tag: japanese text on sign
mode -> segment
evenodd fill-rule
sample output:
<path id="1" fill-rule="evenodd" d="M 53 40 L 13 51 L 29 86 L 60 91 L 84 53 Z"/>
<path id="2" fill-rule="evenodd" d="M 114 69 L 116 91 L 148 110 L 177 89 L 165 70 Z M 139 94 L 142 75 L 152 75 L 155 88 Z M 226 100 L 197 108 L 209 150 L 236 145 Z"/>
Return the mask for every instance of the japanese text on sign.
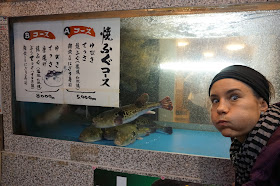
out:
<path id="1" fill-rule="evenodd" d="M 93 105 L 102 106 L 119 107 L 119 75 L 120 31 L 120 19 L 101 19 L 89 20 L 67 21 L 62 22 L 58 21 L 50 22 L 14 23 L 15 49 L 16 97 L 18 101 L 37 102 L 68 104 Z"/>

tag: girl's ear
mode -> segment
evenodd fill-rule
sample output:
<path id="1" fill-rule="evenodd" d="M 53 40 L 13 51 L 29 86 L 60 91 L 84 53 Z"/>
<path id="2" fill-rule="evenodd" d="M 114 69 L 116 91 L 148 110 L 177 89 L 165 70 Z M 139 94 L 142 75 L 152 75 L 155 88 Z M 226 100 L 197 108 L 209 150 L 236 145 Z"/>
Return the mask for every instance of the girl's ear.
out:
<path id="1" fill-rule="evenodd" d="M 260 111 L 262 112 L 266 112 L 268 108 L 268 105 L 266 101 L 262 98 L 260 98 Z"/>

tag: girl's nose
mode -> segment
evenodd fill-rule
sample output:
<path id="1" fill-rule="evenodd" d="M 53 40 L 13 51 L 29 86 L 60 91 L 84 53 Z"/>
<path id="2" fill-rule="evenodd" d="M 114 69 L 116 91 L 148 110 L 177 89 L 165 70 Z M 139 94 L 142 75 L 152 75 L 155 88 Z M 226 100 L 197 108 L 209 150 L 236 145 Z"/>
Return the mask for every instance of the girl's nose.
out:
<path id="1" fill-rule="evenodd" d="M 223 114 L 228 113 L 229 109 L 228 103 L 224 100 L 220 100 L 219 103 L 219 104 L 217 108 L 217 113 L 219 114 Z"/>

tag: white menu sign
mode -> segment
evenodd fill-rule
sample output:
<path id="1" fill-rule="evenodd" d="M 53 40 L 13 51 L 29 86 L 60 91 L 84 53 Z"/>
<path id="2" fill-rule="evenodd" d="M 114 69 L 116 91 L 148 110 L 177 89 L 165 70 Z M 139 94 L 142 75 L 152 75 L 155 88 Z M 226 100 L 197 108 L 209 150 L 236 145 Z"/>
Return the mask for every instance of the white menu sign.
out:
<path id="1" fill-rule="evenodd" d="M 120 18 L 114 18 L 110 19 L 91 19 L 64 21 L 54 21 L 14 23 L 15 69 L 16 91 L 16 98 L 18 101 L 69 104 L 115 107 L 119 107 L 119 91 L 120 69 Z"/>

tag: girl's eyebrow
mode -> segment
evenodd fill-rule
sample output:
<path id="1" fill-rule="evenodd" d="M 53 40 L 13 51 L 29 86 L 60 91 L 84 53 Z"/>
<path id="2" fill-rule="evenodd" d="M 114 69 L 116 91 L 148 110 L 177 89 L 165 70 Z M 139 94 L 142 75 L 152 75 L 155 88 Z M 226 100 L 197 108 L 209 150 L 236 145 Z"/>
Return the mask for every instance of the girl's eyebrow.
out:
<path id="1" fill-rule="evenodd" d="M 215 94 L 212 94 L 208 97 L 212 98 L 219 97 Z"/>
<path id="2" fill-rule="evenodd" d="M 226 90 L 226 94 L 230 94 L 236 91 L 241 91 L 241 90 L 237 88 L 232 88 L 234 89 L 231 89 L 227 91 Z M 216 94 L 212 94 L 211 93 L 210 98 L 214 97 L 218 97 L 218 95 Z"/>
<path id="3" fill-rule="evenodd" d="M 240 91 L 240 89 L 236 88 L 232 89 L 231 89 L 226 92 L 226 94 L 229 94 L 236 91 Z"/>

